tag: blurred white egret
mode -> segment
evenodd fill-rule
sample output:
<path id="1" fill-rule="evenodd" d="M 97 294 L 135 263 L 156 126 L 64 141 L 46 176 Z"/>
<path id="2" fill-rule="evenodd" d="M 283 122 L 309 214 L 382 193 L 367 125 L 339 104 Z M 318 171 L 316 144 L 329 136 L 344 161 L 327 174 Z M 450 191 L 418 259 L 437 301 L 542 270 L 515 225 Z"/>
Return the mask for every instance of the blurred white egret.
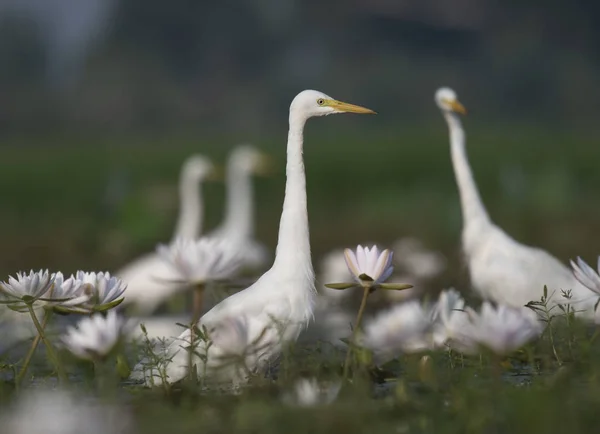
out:
<path id="1" fill-rule="evenodd" d="M 512 306 L 520 307 L 531 301 L 539 301 L 543 293 L 543 286 L 547 285 L 550 304 L 559 304 L 568 302 L 561 295 L 561 290 L 572 290 L 572 298 L 570 303 L 586 317 L 592 317 L 595 298 L 591 292 L 580 284 L 565 265 L 544 250 L 520 244 L 492 222 L 482 202 L 468 162 L 465 146 L 465 135 L 458 114 L 466 114 L 466 110 L 458 100 L 455 92 L 448 88 L 439 88 L 435 95 L 435 100 L 449 126 L 452 161 L 460 196 L 463 218 L 462 247 L 468 263 L 472 285 L 484 298 Z"/>
<path id="2" fill-rule="evenodd" d="M 124 305 L 134 305 L 138 312 L 148 314 L 154 311 L 158 305 L 170 296 L 182 289 L 182 284 L 172 283 L 179 278 L 169 265 L 163 261 L 155 251 L 141 257 L 119 270 L 114 274 L 127 283 Z M 203 208 L 200 184 L 211 175 L 214 170 L 212 163 L 204 157 L 199 155 L 193 155 L 186 160 L 181 170 L 179 187 L 180 203 L 179 215 L 173 239 L 196 239 L 201 231 L 202 226 Z"/>
<path id="3" fill-rule="evenodd" d="M 248 370 L 253 371 L 263 368 L 277 357 L 286 343 L 296 340 L 301 330 L 305 327 L 312 317 L 315 296 L 314 275 L 311 258 L 307 207 L 306 182 L 303 158 L 303 132 L 306 121 L 312 117 L 346 112 L 359 113 L 375 113 L 371 110 L 338 101 L 320 92 L 312 90 L 305 90 L 296 96 L 290 106 L 287 151 L 285 198 L 280 223 L 277 249 L 273 266 L 251 286 L 229 297 L 214 307 L 200 319 L 200 324 L 208 329 L 209 334 L 222 322 L 234 318 L 244 317 L 245 337 L 247 342 L 260 342 L 260 353 L 254 352 L 251 360 L 244 361 Z M 181 347 L 189 346 L 193 338 L 189 329 L 170 345 L 169 356 L 171 360 L 166 369 L 169 382 L 175 382 L 185 377 L 189 369 L 189 352 Z M 216 342 L 207 354 L 206 368 L 216 377 L 236 381 L 235 371 L 225 369 L 211 370 L 222 366 L 217 362 L 224 354 Z M 204 375 L 203 363 L 195 355 L 193 361 L 200 375 Z M 142 369 L 139 365 L 135 371 Z"/>
<path id="4" fill-rule="evenodd" d="M 243 267 L 255 268 L 265 268 L 270 258 L 269 253 L 265 246 L 259 243 L 254 239 L 255 221 L 255 214 L 254 197 L 251 178 L 252 175 L 265 175 L 268 169 L 268 157 L 250 145 L 239 145 L 230 154 L 227 165 L 227 197 L 224 221 L 220 226 L 206 235 L 211 238 L 222 238 L 239 246 L 240 253 L 243 259 Z"/>

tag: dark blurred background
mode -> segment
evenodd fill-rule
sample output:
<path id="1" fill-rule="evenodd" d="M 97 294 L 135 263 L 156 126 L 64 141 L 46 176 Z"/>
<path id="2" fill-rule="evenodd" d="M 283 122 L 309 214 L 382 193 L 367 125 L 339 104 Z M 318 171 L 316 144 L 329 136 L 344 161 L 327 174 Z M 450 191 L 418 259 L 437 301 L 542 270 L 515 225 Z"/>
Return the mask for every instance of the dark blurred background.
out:
<path id="1" fill-rule="evenodd" d="M 317 256 L 331 248 L 370 240 L 388 243 L 401 236 L 413 235 L 452 258 L 447 283 L 461 283 L 459 254 L 460 212 L 449 155 L 446 127 L 432 99 L 438 86 L 453 86 L 471 113 L 465 121 L 471 162 L 484 199 L 494 219 L 518 239 L 548 249 L 564 260 L 579 254 L 589 257 L 599 252 L 598 162 L 600 153 L 594 120 L 598 115 L 600 59 L 600 3 L 586 0 L 497 2 L 490 0 L 272 0 L 208 2 L 189 0 L 0 0 L 0 270 L 3 275 L 30 267 L 49 267 L 69 272 L 78 268 L 113 269 L 171 236 L 178 204 L 177 181 L 179 167 L 187 155 L 198 151 L 222 163 L 232 145 L 249 141 L 276 156 L 282 170 L 270 179 L 257 181 L 258 236 L 274 247 L 283 192 L 287 107 L 301 89 L 315 88 L 340 99 L 368 106 L 381 114 L 371 118 L 344 116 L 311 122 L 307 131 L 306 154 L 313 249 Z M 221 220 L 223 185 L 206 185 L 207 227 Z"/>

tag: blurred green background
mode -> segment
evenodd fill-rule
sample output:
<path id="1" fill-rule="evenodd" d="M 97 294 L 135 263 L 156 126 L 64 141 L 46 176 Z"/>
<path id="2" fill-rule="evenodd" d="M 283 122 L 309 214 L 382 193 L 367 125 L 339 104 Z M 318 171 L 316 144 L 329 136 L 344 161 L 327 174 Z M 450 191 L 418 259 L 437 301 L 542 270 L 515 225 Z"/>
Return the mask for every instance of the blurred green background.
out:
<path id="1" fill-rule="evenodd" d="M 465 121 L 471 163 L 485 202 L 495 221 L 519 240 L 545 248 L 564 260 L 580 255 L 590 259 L 599 252 L 595 235 L 600 232 L 600 206 L 595 199 L 600 181 L 596 167 L 600 156 L 595 119 L 598 115 L 600 26 L 600 5 L 589 1 L 500 3 L 491 1 L 394 0 L 315 1 L 279 0 L 206 2 L 141 0 L 3 0 L 0 11 L 0 276 L 38 266 L 70 272 L 79 269 L 114 269 L 171 237 L 178 205 L 177 184 L 180 165 L 190 153 L 201 153 L 221 163 L 234 145 L 248 141 L 274 155 L 281 169 L 272 179 L 257 179 L 258 237 L 274 248 L 283 195 L 287 109 L 296 92 L 311 87 L 341 99 L 378 110 L 378 117 L 338 116 L 309 122 L 305 146 L 312 244 L 315 257 L 335 247 L 371 241 L 389 244 L 397 238 L 412 234 L 451 258 L 446 284 L 464 285 L 465 280 L 459 254 L 460 208 L 450 160 L 446 127 L 432 99 L 437 86 L 452 86 L 471 113 Z M 223 184 L 205 185 L 207 228 L 219 223 L 223 207 Z"/>

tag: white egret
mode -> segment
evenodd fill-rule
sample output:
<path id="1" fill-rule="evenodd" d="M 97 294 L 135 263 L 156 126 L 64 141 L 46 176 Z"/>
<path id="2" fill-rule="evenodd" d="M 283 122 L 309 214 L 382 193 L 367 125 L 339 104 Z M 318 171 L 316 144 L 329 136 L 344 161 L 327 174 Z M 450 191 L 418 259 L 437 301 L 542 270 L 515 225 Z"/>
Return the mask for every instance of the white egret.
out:
<path id="1" fill-rule="evenodd" d="M 268 263 L 270 256 L 266 247 L 254 239 L 255 221 L 255 214 L 254 197 L 251 179 L 251 175 L 265 175 L 268 169 L 268 157 L 250 145 L 240 145 L 231 152 L 227 164 L 227 196 L 224 222 L 206 236 L 226 239 L 239 247 L 243 260 L 243 266 L 250 268 L 264 268 Z"/>
<path id="2" fill-rule="evenodd" d="M 592 317 L 595 298 L 591 292 L 580 284 L 565 265 L 544 250 L 524 245 L 516 241 L 492 222 L 481 200 L 468 160 L 465 145 L 465 134 L 458 114 L 466 114 L 466 110 L 458 100 L 455 92 L 448 88 L 439 88 L 435 95 L 435 100 L 449 127 L 451 151 L 451 156 L 459 192 L 463 218 L 462 247 L 468 263 L 472 286 L 484 298 L 511 306 L 521 307 L 531 301 L 539 301 L 542 296 L 544 285 L 548 287 L 549 304 L 565 304 L 569 301 L 561 297 L 561 290 L 572 290 L 572 297 L 570 303 L 586 317 Z"/>
<path id="3" fill-rule="evenodd" d="M 154 311 L 158 305 L 170 296 L 183 289 L 181 284 L 171 282 L 179 279 L 170 266 L 162 260 L 156 252 L 152 252 L 141 257 L 119 270 L 114 274 L 127 283 L 124 306 L 134 305 L 138 313 L 148 314 Z M 173 239 L 196 239 L 201 231 L 203 212 L 203 201 L 201 195 L 201 183 L 209 177 L 214 171 L 214 167 L 210 161 L 201 155 L 193 155 L 187 159 L 182 167 L 179 186 L 180 206 L 178 219 Z"/>
<path id="4" fill-rule="evenodd" d="M 296 96 L 290 106 L 287 152 L 285 197 L 281 217 L 275 259 L 272 267 L 251 286 L 227 298 L 207 312 L 199 322 L 210 334 L 223 323 L 229 323 L 234 319 L 244 318 L 243 338 L 239 342 L 259 343 L 259 349 L 243 362 L 249 371 L 260 370 L 279 356 L 285 344 L 296 340 L 302 329 L 306 327 L 312 316 L 315 297 L 314 274 L 311 258 L 307 206 L 306 181 L 303 158 L 303 132 L 306 121 L 312 117 L 346 112 L 359 113 L 375 113 L 369 109 L 338 101 L 320 92 L 312 90 L 305 90 Z M 221 367 L 220 361 L 225 351 L 215 342 L 206 354 L 207 360 L 206 364 L 182 347 L 189 346 L 195 338 L 189 328 L 170 345 L 168 357 L 171 361 L 166 368 L 169 382 L 175 382 L 185 377 L 189 370 L 191 357 L 198 371 L 198 375 L 203 375 L 205 366 L 211 377 L 236 381 L 244 381 L 236 374 L 238 369 L 214 369 Z M 144 368 L 138 365 L 137 372 Z M 146 376 L 146 382 L 151 383 L 150 379 Z M 240 348 L 240 354 L 246 350 Z M 155 378 L 155 383 L 161 382 Z"/>

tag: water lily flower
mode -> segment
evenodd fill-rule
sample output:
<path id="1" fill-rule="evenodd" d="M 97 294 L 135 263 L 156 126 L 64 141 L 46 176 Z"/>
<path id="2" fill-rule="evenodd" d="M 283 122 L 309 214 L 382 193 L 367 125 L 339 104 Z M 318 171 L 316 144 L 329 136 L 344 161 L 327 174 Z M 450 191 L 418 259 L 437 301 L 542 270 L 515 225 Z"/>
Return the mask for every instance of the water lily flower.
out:
<path id="1" fill-rule="evenodd" d="M 387 249 L 380 252 L 376 245 L 371 248 L 365 247 L 358 245 L 356 252 L 345 248 L 344 253 L 347 265 L 357 282 L 363 284 L 367 282 L 373 285 L 377 285 L 382 283 L 390 276 L 393 271 L 392 258 L 393 260 L 393 252 Z"/>
<path id="2" fill-rule="evenodd" d="M 115 311 L 109 311 L 105 317 L 101 314 L 95 314 L 90 317 L 85 317 L 79 321 L 76 327 L 69 327 L 62 341 L 66 348 L 78 358 L 90 360 L 97 360 L 102 359 L 109 355 L 133 330 L 133 325 L 122 317 L 118 316 Z"/>
<path id="3" fill-rule="evenodd" d="M 83 282 L 72 275 L 66 280 L 61 272 L 58 272 L 53 275 L 54 282 L 51 290 L 49 291 L 47 299 L 50 305 L 59 306 L 69 309 L 69 307 L 78 306 L 86 302 L 90 299 L 91 295 L 83 292 Z"/>
<path id="4" fill-rule="evenodd" d="M 412 353 L 444 348 L 450 348 L 469 354 L 478 352 L 479 346 L 469 332 L 472 327 L 469 316 L 465 311 L 465 302 L 457 291 L 451 288 L 441 292 L 436 303 L 423 303 L 415 300 L 400 304 L 374 318 L 365 328 L 365 333 L 361 340 L 361 344 L 372 351 L 380 363 L 396 356 L 400 353 Z"/>
<path id="5" fill-rule="evenodd" d="M 478 353 L 478 344 L 468 331 L 472 326 L 469 320 L 469 316 L 465 310 L 465 301 L 455 289 L 451 288 L 441 292 L 434 310 L 432 318 L 434 323 L 433 328 L 433 339 L 436 347 L 452 349 L 467 354 Z"/>
<path id="6" fill-rule="evenodd" d="M 83 293 L 90 296 L 89 302 L 84 303 L 84 309 L 96 311 L 102 311 L 110 309 L 120 304 L 123 300 L 123 295 L 127 286 L 122 280 L 114 276 L 111 276 L 109 272 L 91 272 L 77 271 L 75 278 L 82 282 L 82 289 Z"/>
<path id="7" fill-rule="evenodd" d="M 570 262 L 573 270 L 573 274 L 580 283 L 595 293 L 600 295 L 600 276 L 598 272 L 600 269 L 600 255 L 598 258 L 598 271 L 595 270 L 579 257 L 577 257 L 577 263 L 571 260 Z"/>
<path id="8" fill-rule="evenodd" d="M 2 302 L 11 305 L 15 310 L 21 307 L 25 307 L 26 304 L 30 304 L 43 297 L 49 291 L 53 284 L 54 280 L 54 275 L 50 275 L 48 270 L 41 270 L 35 273 L 32 269 L 29 274 L 18 272 L 16 278 L 9 276 L 8 282 L 0 282 L 0 291 L 4 297 Z"/>
<path id="9" fill-rule="evenodd" d="M 400 353 L 414 353 L 433 349 L 434 343 L 431 333 L 432 328 L 431 309 L 415 300 L 400 304 L 387 311 L 382 313 L 366 324 L 364 334 L 360 340 L 360 344 L 374 353 L 379 362 L 387 361 Z"/>
<path id="10" fill-rule="evenodd" d="M 169 245 L 158 245 L 157 250 L 158 254 L 178 273 L 181 279 L 191 284 L 201 284 L 210 281 L 225 279 L 231 277 L 239 270 L 243 263 L 241 254 L 234 244 L 222 239 L 214 238 L 201 238 L 197 240 L 179 238 Z"/>
<path id="11" fill-rule="evenodd" d="M 536 320 L 535 315 L 523 308 L 516 308 L 504 305 L 500 305 L 495 308 L 488 302 L 483 302 L 479 313 L 467 307 L 470 318 L 471 327 L 466 331 L 472 338 L 481 345 L 500 355 L 504 355 L 512 352 L 518 349 L 530 341 L 540 336 L 543 330 L 540 322 Z"/>
<path id="12" fill-rule="evenodd" d="M 297 381 L 294 386 L 292 391 L 283 396 L 283 401 L 288 404 L 303 407 L 310 407 L 329 404 L 334 401 L 337 397 L 341 388 L 341 382 L 327 383 L 321 383 L 315 378 L 308 379 L 304 378 Z"/>

